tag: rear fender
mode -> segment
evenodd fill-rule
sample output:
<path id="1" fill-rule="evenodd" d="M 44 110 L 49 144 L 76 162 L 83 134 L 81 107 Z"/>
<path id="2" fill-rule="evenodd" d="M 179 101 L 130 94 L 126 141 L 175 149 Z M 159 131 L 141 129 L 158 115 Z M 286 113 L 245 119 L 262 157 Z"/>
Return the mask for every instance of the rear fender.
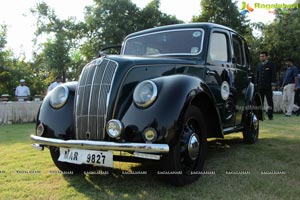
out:
<path id="1" fill-rule="evenodd" d="M 263 120 L 263 112 L 262 108 L 263 108 L 262 102 L 260 94 L 256 91 L 254 84 L 250 82 L 246 91 L 245 100 L 245 110 L 249 109 L 247 108 L 251 108 L 255 111 L 254 112 L 259 120 Z"/>

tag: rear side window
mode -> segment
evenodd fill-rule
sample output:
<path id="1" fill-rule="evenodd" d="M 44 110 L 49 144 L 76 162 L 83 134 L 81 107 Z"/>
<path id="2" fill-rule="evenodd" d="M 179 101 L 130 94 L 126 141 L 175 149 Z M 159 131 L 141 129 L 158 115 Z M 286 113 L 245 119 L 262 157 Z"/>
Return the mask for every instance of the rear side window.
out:
<path id="1" fill-rule="evenodd" d="M 208 53 L 210 60 L 215 61 L 227 62 L 228 60 L 228 47 L 227 36 L 223 33 L 216 32 L 212 33 L 210 41 L 209 54 Z"/>
<path id="2" fill-rule="evenodd" d="M 243 43 L 240 38 L 235 35 L 233 35 L 233 46 L 234 56 L 236 64 L 243 66 L 245 64 L 245 60 L 243 48 Z"/>

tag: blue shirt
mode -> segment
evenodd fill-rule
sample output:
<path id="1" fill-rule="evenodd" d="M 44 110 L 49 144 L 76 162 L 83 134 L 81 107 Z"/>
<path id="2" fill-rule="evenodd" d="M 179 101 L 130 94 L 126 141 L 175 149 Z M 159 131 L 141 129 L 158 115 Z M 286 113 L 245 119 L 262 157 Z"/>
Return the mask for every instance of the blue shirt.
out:
<path id="1" fill-rule="evenodd" d="M 294 66 L 288 67 L 288 68 L 285 74 L 284 80 L 283 83 L 284 86 L 288 84 L 292 84 L 295 83 L 295 77 L 298 77 L 298 71 L 297 67 L 293 65 Z"/>

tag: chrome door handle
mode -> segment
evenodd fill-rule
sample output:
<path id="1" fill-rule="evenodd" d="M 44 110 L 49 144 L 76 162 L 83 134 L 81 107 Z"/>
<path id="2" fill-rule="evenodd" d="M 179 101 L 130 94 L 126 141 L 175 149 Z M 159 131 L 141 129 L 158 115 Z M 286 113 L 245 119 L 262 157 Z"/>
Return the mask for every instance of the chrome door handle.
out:
<path id="1" fill-rule="evenodd" d="M 205 73 L 210 76 L 215 76 L 216 74 L 216 72 L 214 71 L 209 70 Z"/>

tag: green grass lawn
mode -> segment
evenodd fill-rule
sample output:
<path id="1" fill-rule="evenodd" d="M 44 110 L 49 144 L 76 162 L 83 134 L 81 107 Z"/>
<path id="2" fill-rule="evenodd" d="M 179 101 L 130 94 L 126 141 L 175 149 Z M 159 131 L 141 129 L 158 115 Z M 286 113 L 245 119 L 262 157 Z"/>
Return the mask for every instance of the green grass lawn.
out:
<path id="1" fill-rule="evenodd" d="M 243 143 L 241 133 L 227 135 L 224 140 L 217 139 L 209 141 L 209 151 L 205 166 L 206 171 L 214 174 L 203 175 L 196 183 L 183 187 L 175 187 L 163 182 L 151 169 L 153 165 L 142 165 L 133 163 L 115 163 L 116 169 L 108 169 L 109 175 L 65 175 L 54 172 L 59 172 L 52 162 L 48 149 L 41 152 L 30 148 L 31 142 L 29 136 L 34 133 L 34 124 L 6 125 L 0 127 L 0 199 L 102 199 L 178 199 L 255 199 L 300 199 L 300 125 L 299 127 L 300 117 L 287 118 L 282 115 L 276 114 L 273 121 L 265 121 L 260 123 L 260 137 L 259 142 L 253 145 L 247 145 Z M 127 175 L 122 172 L 130 170 L 148 171 L 148 175 Z"/>

